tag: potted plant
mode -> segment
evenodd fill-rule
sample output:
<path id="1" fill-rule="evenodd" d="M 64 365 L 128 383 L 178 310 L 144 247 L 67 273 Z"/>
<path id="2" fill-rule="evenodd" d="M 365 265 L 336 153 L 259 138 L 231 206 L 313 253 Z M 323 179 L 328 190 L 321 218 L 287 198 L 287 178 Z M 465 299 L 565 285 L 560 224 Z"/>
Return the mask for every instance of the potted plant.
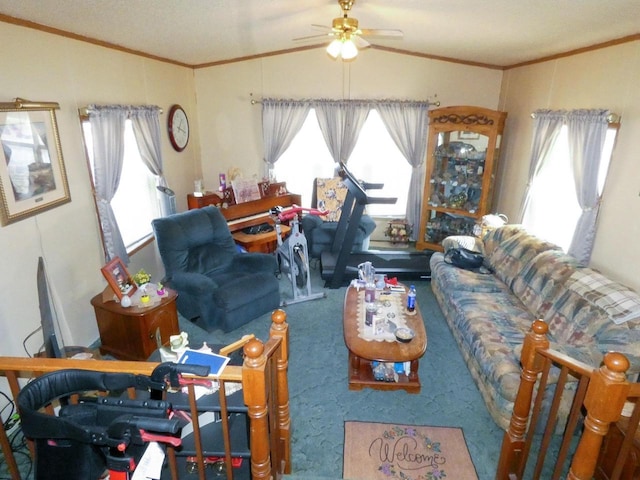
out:
<path id="1" fill-rule="evenodd" d="M 132 276 L 133 280 L 139 288 L 145 289 L 142 287 L 144 287 L 149 283 L 151 279 L 151 275 L 147 273 L 144 269 L 140 269 L 140 270 Z"/>

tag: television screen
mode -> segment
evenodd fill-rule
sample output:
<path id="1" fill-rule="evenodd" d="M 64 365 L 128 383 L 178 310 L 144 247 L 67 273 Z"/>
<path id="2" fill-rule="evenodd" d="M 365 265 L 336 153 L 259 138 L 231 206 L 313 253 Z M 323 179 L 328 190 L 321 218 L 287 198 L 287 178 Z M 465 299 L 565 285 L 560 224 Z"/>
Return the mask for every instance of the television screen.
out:
<path id="1" fill-rule="evenodd" d="M 43 258 L 39 256 L 37 276 L 37 285 L 39 301 L 39 305 L 41 318 L 41 324 L 44 340 L 44 352 L 46 357 L 51 358 L 63 358 L 62 352 L 57 340 L 51 304 L 51 300 L 49 294 L 45 269 Z"/>

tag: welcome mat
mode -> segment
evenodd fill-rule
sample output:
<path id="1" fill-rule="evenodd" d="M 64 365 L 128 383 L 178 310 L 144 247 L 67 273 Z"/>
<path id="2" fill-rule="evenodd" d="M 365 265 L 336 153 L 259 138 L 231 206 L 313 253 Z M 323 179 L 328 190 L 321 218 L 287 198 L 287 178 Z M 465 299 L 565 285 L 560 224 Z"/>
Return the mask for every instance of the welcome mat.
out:
<path id="1" fill-rule="evenodd" d="M 346 421 L 345 428 L 343 478 L 351 480 L 387 480 L 391 479 L 414 480 L 434 480 L 438 479 L 465 480 L 473 480 L 478 478 L 467 447 L 462 430 L 458 428 L 400 425 L 393 424 Z"/>

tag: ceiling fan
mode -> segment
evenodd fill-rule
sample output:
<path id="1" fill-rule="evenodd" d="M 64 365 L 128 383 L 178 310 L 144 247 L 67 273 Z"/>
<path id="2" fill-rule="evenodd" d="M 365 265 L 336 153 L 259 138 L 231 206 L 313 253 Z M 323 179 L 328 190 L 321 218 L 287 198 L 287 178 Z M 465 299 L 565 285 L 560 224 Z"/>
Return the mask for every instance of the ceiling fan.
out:
<path id="1" fill-rule="evenodd" d="M 327 48 L 327 52 L 331 57 L 335 59 L 339 57 L 346 61 L 354 59 L 358 53 L 358 49 L 362 49 L 370 46 L 370 42 L 361 37 L 365 36 L 386 37 L 402 38 L 403 34 L 402 30 L 392 29 L 361 29 L 356 18 L 348 16 L 356 0 L 337 0 L 342 12 L 342 16 L 333 19 L 331 27 L 321 25 L 313 24 L 312 27 L 328 31 L 327 33 L 297 38 L 293 40 L 305 40 L 326 37 L 333 37 L 333 39 Z"/>

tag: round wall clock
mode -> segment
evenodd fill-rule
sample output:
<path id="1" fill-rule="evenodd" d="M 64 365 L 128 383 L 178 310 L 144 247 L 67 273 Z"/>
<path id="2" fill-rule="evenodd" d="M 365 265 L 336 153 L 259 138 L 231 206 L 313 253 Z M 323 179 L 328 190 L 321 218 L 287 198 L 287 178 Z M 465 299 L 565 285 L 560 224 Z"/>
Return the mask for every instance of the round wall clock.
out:
<path id="1" fill-rule="evenodd" d="M 174 149 L 179 152 L 183 151 L 186 147 L 189 139 L 189 126 L 188 119 L 185 112 L 180 105 L 173 105 L 170 109 L 168 117 L 168 132 L 170 141 Z"/>

